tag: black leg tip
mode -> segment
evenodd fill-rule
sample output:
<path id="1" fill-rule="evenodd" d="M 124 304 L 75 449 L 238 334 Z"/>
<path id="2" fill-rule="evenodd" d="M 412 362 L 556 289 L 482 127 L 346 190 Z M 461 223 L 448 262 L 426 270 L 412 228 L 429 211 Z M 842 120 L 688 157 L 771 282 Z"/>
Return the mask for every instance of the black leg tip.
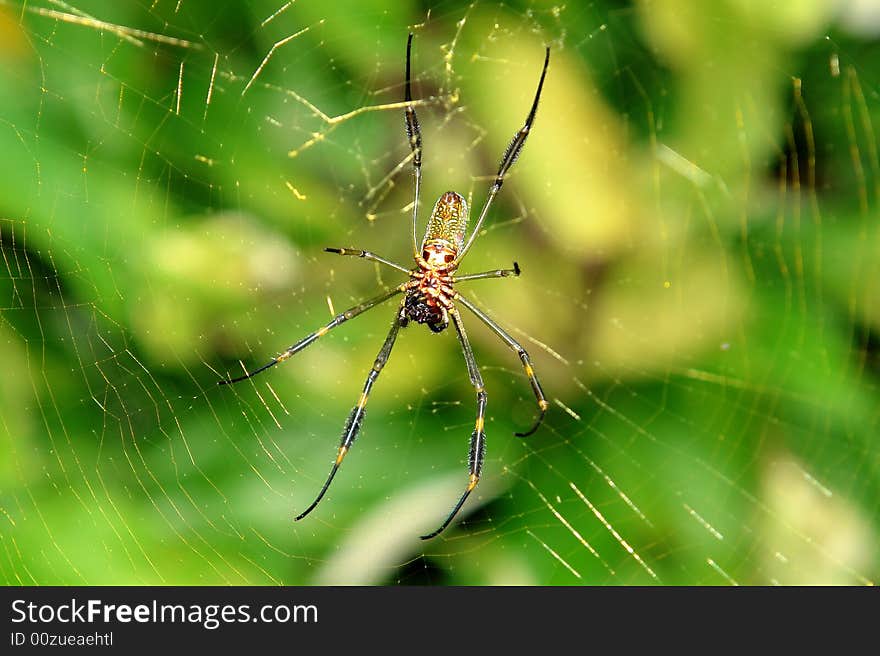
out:
<path id="1" fill-rule="evenodd" d="M 251 376 L 246 374 L 245 376 L 241 376 L 236 378 L 232 378 L 222 379 L 217 382 L 218 386 L 222 386 L 231 385 L 245 380 Z"/>
<path id="2" fill-rule="evenodd" d="M 342 249 L 329 247 L 325 247 L 324 250 L 325 252 L 332 253 L 340 254 L 342 253 Z"/>
<path id="3" fill-rule="evenodd" d="M 543 422 L 546 412 L 545 410 L 542 410 L 534 425 L 528 430 L 523 432 L 515 432 L 514 435 L 521 438 L 529 437 L 536 432 Z"/>
<path id="4" fill-rule="evenodd" d="M 517 262 L 515 261 L 514 260 L 513 267 L 514 273 L 517 277 L 521 274 L 521 270 Z"/>
<path id="5" fill-rule="evenodd" d="M 303 519 L 309 514 L 313 511 L 320 501 L 323 496 L 323 491 L 320 495 L 309 507 L 294 518 L 294 522 L 297 522 Z"/>

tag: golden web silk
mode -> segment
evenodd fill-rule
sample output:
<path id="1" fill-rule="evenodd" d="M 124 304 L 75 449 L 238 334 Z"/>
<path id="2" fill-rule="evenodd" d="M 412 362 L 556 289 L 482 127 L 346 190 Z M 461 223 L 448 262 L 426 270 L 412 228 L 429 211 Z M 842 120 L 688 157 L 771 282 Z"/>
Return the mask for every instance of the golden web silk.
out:
<path id="1" fill-rule="evenodd" d="M 454 252 L 458 252 L 464 241 L 468 223 L 469 213 L 468 204 L 461 195 L 453 191 L 449 191 L 440 196 L 433 209 L 429 220 L 423 244 L 427 245 L 431 242 L 442 241 L 452 248 Z"/>

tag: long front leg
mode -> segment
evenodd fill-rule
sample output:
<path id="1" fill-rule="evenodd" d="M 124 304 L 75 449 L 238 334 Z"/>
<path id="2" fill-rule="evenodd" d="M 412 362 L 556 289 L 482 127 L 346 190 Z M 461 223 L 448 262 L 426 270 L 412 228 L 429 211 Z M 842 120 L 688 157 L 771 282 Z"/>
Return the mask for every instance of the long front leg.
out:
<path id="1" fill-rule="evenodd" d="M 336 458 L 325 482 L 314 501 L 301 513 L 294 520 L 300 520 L 310 513 L 318 504 L 326 493 L 344 458 L 350 449 L 360 430 L 365 414 L 365 407 L 372 387 L 387 362 L 401 326 L 401 320 L 403 305 L 396 313 L 394 321 L 383 345 L 368 375 L 361 395 L 356 405 L 352 410 L 346 422 L 342 435 Z"/>
<path id="2" fill-rule="evenodd" d="M 527 431 L 514 433 L 519 437 L 526 437 L 534 433 L 541 424 L 549 406 L 533 368 L 527 351 L 512 337 L 494 321 L 465 298 L 457 295 L 455 301 L 465 306 L 481 320 L 504 341 L 507 346 L 516 352 L 520 359 L 538 404 L 539 410 L 539 415 L 533 426 Z"/>
<path id="3" fill-rule="evenodd" d="M 469 469 L 469 481 L 462 495 L 440 527 L 431 533 L 420 537 L 424 540 L 430 539 L 436 536 L 446 529 L 456 516 L 472 491 L 478 484 L 481 474 L 485 455 L 486 439 L 484 428 L 487 397 L 481 375 L 476 363 L 472 348 L 469 343 L 460 315 L 456 309 L 452 309 L 450 313 L 457 332 L 464 355 L 470 379 L 476 391 L 477 399 L 477 413 L 474 430 L 470 439 L 468 463 Z"/>

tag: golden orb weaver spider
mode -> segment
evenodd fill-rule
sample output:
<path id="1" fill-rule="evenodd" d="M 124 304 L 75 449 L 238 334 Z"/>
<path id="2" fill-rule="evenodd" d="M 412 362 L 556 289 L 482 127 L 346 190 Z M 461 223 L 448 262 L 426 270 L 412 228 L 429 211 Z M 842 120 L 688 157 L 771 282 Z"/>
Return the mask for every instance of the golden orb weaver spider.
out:
<path id="1" fill-rule="evenodd" d="M 419 122 L 412 104 L 410 73 L 413 34 L 409 34 L 406 53 L 405 112 L 405 129 L 412 152 L 414 191 L 412 226 L 413 257 L 416 265 L 412 270 L 368 251 L 348 248 L 324 248 L 327 252 L 367 259 L 393 268 L 408 275 L 408 280 L 392 289 L 352 307 L 333 318 L 329 323 L 303 338 L 263 366 L 239 377 L 219 381 L 220 385 L 236 383 L 248 379 L 293 356 L 336 327 L 399 294 L 404 294 L 386 339 L 368 375 L 359 400 L 347 419 L 335 460 L 323 486 L 310 506 L 294 519 L 300 520 L 313 511 L 325 494 L 361 428 L 370 391 L 388 359 L 400 329 L 412 321 L 425 324 L 436 334 L 445 330 L 451 320 L 456 330 L 471 381 L 477 395 L 477 416 L 469 447 L 469 481 L 462 495 L 438 529 L 421 537 L 426 540 L 437 536 L 451 523 L 480 479 L 484 460 L 486 435 L 484 429 L 487 394 L 457 306 L 465 307 L 490 328 L 519 357 L 539 407 L 539 415 L 531 429 L 515 433 L 522 438 L 533 434 L 543 421 L 548 405 L 526 350 L 494 321 L 456 291 L 455 284 L 465 281 L 521 275 L 517 262 L 510 268 L 458 276 L 453 275 L 477 236 L 493 201 L 503 184 L 505 176 L 520 154 L 533 124 L 549 62 L 549 46 L 546 51 L 542 72 L 531 108 L 523 127 L 516 133 L 504 152 L 495 178 L 474 228 L 466 239 L 469 212 L 467 203 L 461 195 L 453 191 L 445 192 L 437 201 L 429 219 L 425 236 L 418 249 L 417 226 L 421 180 L 422 142 Z"/>

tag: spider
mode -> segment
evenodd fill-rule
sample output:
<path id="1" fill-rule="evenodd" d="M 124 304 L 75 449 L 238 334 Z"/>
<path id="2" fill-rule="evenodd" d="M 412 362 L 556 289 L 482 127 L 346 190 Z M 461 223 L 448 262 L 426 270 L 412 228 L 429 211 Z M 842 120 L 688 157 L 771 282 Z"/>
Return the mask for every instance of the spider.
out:
<path id="1" fill-rule="evenodd" d="M 298 341 L 268 363 L 239 377 L 219 381 L 219 385 L 232 384 L 251 378 L 300 352 L 336 327 L 399 294 L 403 294 L 388 334 L 366 379 L 360 398 L 346 421 L 335 460 L 323 486 L 310 506 L 294 519 L 300 520 L 314 510 L 326 493 L 344 458 L 351 448 L 361 428 L 370 391 L 387 362 L 400 330 L 411 321 L 426 325 L 433 332 L 440 333 L 453 323 L 463 352 L 469 376 L 477 397 L 475 427 L 470 439 L 468 460 L 469 478 L 465 490 L 438 529 L 420 538 L 424 540 L 435 537 L 448 527 L 480 480 L 485 454 L 486 435 L 484 429 L 487 398 L 482 377 L 464 327 L 459 307 L 464 307 L 484 323 L 519 357 L 538 405 L 539 415 L 530 429 L 515 434 L 521 438 L 533 434 L 543 421 L 548 405 L 526 350 L 498 324 L 455 290 L 456 283 L 481 279 L 520 276 L 521 270 L 515 261 L 512 268 L 463 275 L 454 274 L 475 240 L 492 203 L 502 186 L 506 175 L 520 154 L 533 124 L 549 61 L 549 46 L 546 51 L 542 72 L 530 111 L 522 128 L 516 133 L 503 154 L 498 171 L 476 223 L 466 239 L 469 214 L 468 204 L 460 194 L 450 190 L 440 196 L 433 208 L 424 238 L 418 249 L 417 226 L 421 184 L 422 142 L 419 122 L 412 101 L 410 73 L 413 34 L 409 34 L 406 50 L 405 89 L 405 130 L 412 153 L 414 192 L 412 220 L 412 243 L 415 268 L 409 269 L 369 251 L 349 248 L 325 248 L 326 252 L 362 258 L 393 268 L 407 275 L 407 281 L 381 294 L 352 307 L 336 316 L 327 324 Z"/>

